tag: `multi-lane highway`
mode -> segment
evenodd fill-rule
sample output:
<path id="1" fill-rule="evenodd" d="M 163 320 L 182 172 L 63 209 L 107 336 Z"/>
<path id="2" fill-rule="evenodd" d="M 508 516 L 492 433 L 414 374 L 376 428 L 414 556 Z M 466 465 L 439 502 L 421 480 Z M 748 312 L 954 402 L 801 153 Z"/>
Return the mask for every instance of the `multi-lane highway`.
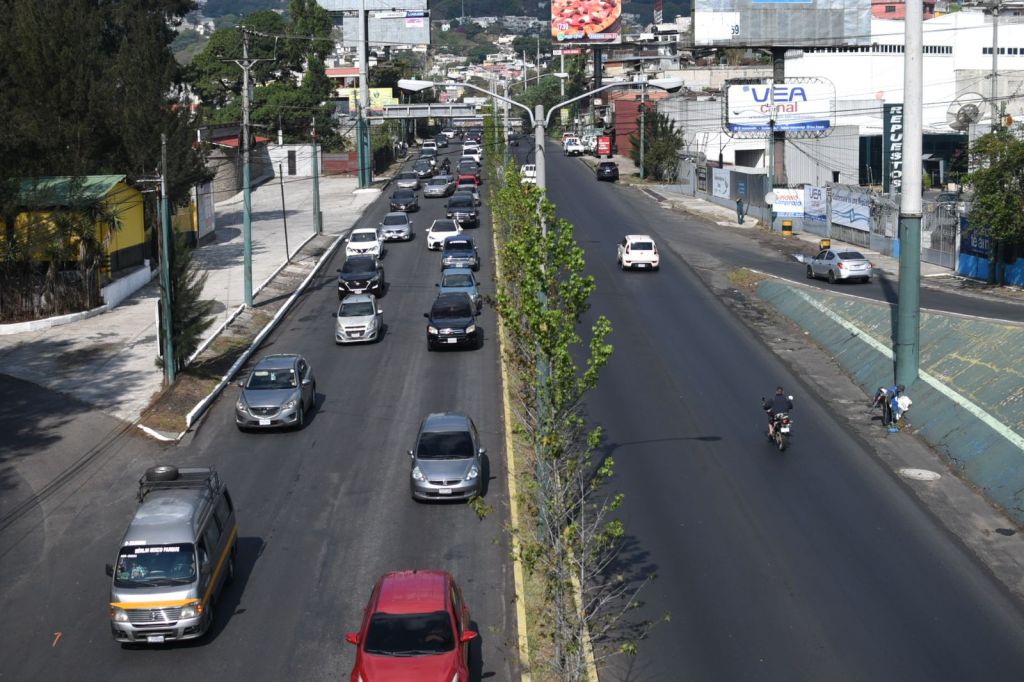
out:
<path id="1" fill-rule="evenodd" d="M 355 649 L 344 641 L 345 632 L 357 629 L 375 578 L 390 569 L 433 568 L 450 571 L 461 584 L 479 637 L 472 656 L 473 679 L 518 679 L 513 592 L 505 527 L 507 520 L 506 470 L 495 314 L 487 308 L 481 318 L 486 337 L 482 350 L 427 353 L 423 313 L 429 310 L 439 273 L 439 253 L 427 251 L 423 235 L 432 218 L 443 217 L 444 199 L 421 199 L 422 210 L 414 214 L 416 240 L 390 244 L 383 262 L 390 287 L 381 301 L 388 332 L 378 344 L 337 347 L 333 341 L 337 297 L 334 271 L 342 264 L 342 249 L 261 349 L 260 353 L 301 353 L 310 361 L 317 379 L 317 407 L 303 430 L 277 433 L 239 433 L 234 426 L 235 387 L 227 389 L 192 440 L 179 446 L 159 446 L 132 434 L 113 437 L 57 490 L 0 532 L 0 579 L 3 583 L 0 678 L 14 680 L 166 680 L 173 679 L 322 680 L 348 677 Z M 122 649 L 110 636 L 108 621 L 109 581 L 104 572 L 134 511 L 137 476 L 153 462 L 216 466 L 229 486 L 237 507 L 240 530 L 238 577 L 219 601 L 214 635 L 194 643 L 134 650 Z M 463 410 L 475 420 L 488 454 L 490 476 L 485 499 L 494 511 L 481 521 L 466 504 L 417 504 L 410 499 L 408 455 L 420 421 L 428 412 Z M 70 415 L 60 396 L 39 392 L 28 411 L 0 411 L 0 429 L 23 434 L 5 456 L 39 456 L 60 445 L 62 462 L 71 463 L 72 436 L 61 415 L 78 418 L 84 407 Z M 494 291 L 490 221 L 487 212 L 474 235 L 484 262 L 478 277 L 484 292 Z M 37 491 L 68 468 L 39 466 L 39 480 L 18 482 Z M 386 211 L 388 190 L 366 213 L 358 225 L 376 225 Z M 2 382 L 3 399 L 28 404 L 19 383 Z M 113 428 L 94 415 L 95 428 Z"/>
<path id="2" fill-rule="evenodd" d="M 603 452 L 615 458 L 617 474 L 610 487 L 627 495 L 623 510 L 628 537 L 619 569 L 631 580 L 657 573 L 657 580 L 643 591 L 640 618 L 655 619 L 668 611 L 672 619 L 655 627 L 635 659 L 612 658 L 601 679 L 684 680 L 1020 680 L 1024 671 L 1024 616 L 1015 600 L 876 462 L 867 446 L 845 430 L 804 384 L 715 298 L 687 263 L 707 257 L 702 231 L 632 189 L 595 182 L 593 171 L 577 160 L 564 158 L 549 144 L 549 193 L 561 216 L 573 223 L 597 284 L 591 315 L 604 314 L 612 321 L 614 355 L 588 405 L 589 417 L 606 428 Z M 796 396 L 795 435 L 791 449 L 780 455 L 766 441 L 760 399 L 780 384 Z M 652 233 L 661 248 L 661 272 L 621 273 L 615 265 L 615 243 L 626 233 Z M 716 242 L 716 256 L 733 267 L 747 264 L 750 245 L 731 244 L 742 256 L 730 261 L 726 243 Z M 776 254 L 762 258 L 777 267 L 786 263 Z"/>

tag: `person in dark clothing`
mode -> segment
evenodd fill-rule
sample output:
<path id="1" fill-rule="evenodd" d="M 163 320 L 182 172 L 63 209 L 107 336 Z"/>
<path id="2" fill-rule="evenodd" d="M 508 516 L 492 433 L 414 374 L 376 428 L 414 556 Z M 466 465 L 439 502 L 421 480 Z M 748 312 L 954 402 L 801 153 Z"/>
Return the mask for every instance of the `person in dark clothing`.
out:
<path id="1" fill-rule="evenodd" d="M 743 225 L 745 220 L 745 216 L 746 210 L 742 197 L 736 199 L 737 220 L 738 224 Z"/>
<path id="2" fill-rule="evenodd" d="M 872 406 L 882 408 L 882 418 L 883 426 L 888 426 L 895 421 L 893 405 L 903 394 L 905 390 L 905 385 L 901 384 L 897 384 L 888 388 L 884 387 L 880 387 L 876 392 Z"/>
<path id="3" fill-rule="evenodd" d="M 441 165 L 441 168 L 444 173 L 449 173 L 450 171 L 450 160 L 447 158 L 445 158 Z"/>
<path id="4" fill-rule="evenodd" d="M 778 386 L 773 396 L 769 399 L 763 401 L 762 406 L 769 418 L 768 431 L 769 437 L 774 437 L 774 429 L 775 415 L 781 413 L 788 413 L 793 407 L 792 396 L 787 396 L 784 391 L 783 387 Z"/>

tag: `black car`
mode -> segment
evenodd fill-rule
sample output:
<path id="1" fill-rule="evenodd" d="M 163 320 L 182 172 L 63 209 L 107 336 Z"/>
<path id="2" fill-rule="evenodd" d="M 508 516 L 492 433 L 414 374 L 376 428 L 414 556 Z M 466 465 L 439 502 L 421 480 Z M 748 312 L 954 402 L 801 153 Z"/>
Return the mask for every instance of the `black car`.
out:
<path id="1" fill-rule="evenodd" d="M 403 211 L 407 212 L 418 211 L 419 207 L 417 195 L 415 191 L 408 189 L 398 189 L 391 195 L 390 202 L 390 211 Z"/>
<path id="2" fill-rule="evenodd" d="M 477 250 L 472 237 L 460 235 L 445 238 L 442 246 L 441 265 L 442 269 L 448 268 L 467 267 L 475 271 L 479 271 L 480 261 Z"/>
<path id="3" fill-rule="evenodd" d="M 437 135 L 435 138 L 435 143 L 438 148 L 447 148 L 449 145 L 448 137 L 444 135 Z"/>
<path id="4" fill-rule="evenodd" d="M 424 314 L 428 321 L 427 330 L 427 342 L 428 350 L 433 351 L 440 347 L 455 347 L 468 346 L 479 349 L 483 343 L 483 335 L 476 323 L 476 309 L 467 293 L 441 293 L 435 300 L 429 313 Z"/>
<path id="5" fill-rule="evenodd" d="M 596 176 L 598 181 L 602 180 L 617 181 L 619 178 L 619 170 L 616 162 L 612 161 L 600 161 L 596 168 Z"/>
<path id="6" fill-rule="evenodd" d="M 446 207 L 446 217 L 456 220 L 461 226 L 478 226 L 479 214 L 472 196 L 463 194 L 464 195 L 453 195 L 448 201 Z"/>
<path id="7" fill-rule="evenodd" d="M 343 267 L 337 270 L 338 276 L 338 295 L 340 300 L 349 294 L 356 294 L 369 293 L 381 298 L 386 288 L 386 284 L 384 270 L 375 256 L 369 255 L 351 255 L 345 261 Z"/>
<path id="8" fill-rule="evenodd" d="M 434 166 L 432 162 L 429 158 L 419 158 L 413 166 L 413 170 L 419 178 L 428 178 L 433 176 L 434 172 Z"/>

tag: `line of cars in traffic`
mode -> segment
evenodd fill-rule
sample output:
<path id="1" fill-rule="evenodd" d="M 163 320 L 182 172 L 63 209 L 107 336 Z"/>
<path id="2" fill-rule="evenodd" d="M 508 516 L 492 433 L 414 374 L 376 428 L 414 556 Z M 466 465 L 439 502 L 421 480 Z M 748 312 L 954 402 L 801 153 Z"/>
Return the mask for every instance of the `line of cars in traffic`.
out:
<path id="1" fill-rule="evenodd" d="M 115 563 L 107 565 L 110 586 L 110 621 L 113 638 L 125 646 L 166 643 L 202 637 L 212 629 L 217 598 L 235 576 L 238 530 L 233 499 L 213 467 L 180 468 L 164 465 L 148 469 L 139 480 L 138 506 L 120 544 Z M 375 583 L 358 630 L 344 637 L 358 648 L 351 681 L 388 680 L 468 680 L 471 643 L 479 638 L 460 587 L 446 571 L 413 570 L 388 572 Z M 479 348 L 482 338 L 474 323 L 482 305 L 475 275 L 482 265 L 473 239 L 463 229 L 479 225 L 479 194 L 472 191 L 450 192 L 446 218 L 433 221 L 427 248 L 440 251 L 441 270 L 437 296 L 427 316 L 427 348 L 469 343 Z M 435 412 L 424 417 L 410 451 L 409 493 L 414 500 L 466 500 L 484 493 L 488 470 L 486 452 L 472 418 L 460 412 Z M 385 242 L 411 240 L 414 234 L 408 214 L 417 203 L 405 202 L 399 210 L 389 212 L 379 226 L 353 228 L 345 242 L 345 263 L 338 271 L 339 304 L 335 333 L 336 343 L 379 340 L 384 328 L 377 299 L 388 291 L 380 259 L 386 254 Z M 310 363 L 300 354 L 272 354 L 259 359 L 241 382 L 235 405 L 236 424 L 240 430 L 303 426 L 316 400 L 316 380 Z M 478 163 L 473 186 L 480 184 Z"/>

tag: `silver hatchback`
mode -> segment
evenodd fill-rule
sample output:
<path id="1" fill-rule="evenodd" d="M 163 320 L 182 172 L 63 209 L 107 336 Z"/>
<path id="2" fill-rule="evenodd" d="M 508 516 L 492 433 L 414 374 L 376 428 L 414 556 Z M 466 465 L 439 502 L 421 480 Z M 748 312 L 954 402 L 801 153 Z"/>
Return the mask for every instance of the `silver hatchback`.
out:
<path id="1" fill-rule="evenodd" d="M 238 383 L 242 389 L 235 405 L 236 424 L 240 430 L 286 427 L 302 428 L 305 423 L 305 414 L 315 406 L 316 384 L 312 369 L 306 360 L 300 355 L 282 355 L 266 356 L 258 361 L 247 378 Z"/>
<path id="2" fill-rule="evenodd" d="M 464 414 L 456 412 L 430 413 L 421 424 L 414 449 L 408 451 L 412 464 L 410 483 L 411 493 L 414 500 L 433 500 L 466 499 L 483 494 L 484 464 L 485 449 L 481 447 L 476 427 L 470 418 Z"/>
<path id="3" fill-rule="evenodd" d="M 336 313 L 335 342 L 341 344 L 376 341 L 381 338 L 383 323 L 383 310 L 378 307 L 375 296 L 368 294 L 355 294 L 344 297 Z"/>

